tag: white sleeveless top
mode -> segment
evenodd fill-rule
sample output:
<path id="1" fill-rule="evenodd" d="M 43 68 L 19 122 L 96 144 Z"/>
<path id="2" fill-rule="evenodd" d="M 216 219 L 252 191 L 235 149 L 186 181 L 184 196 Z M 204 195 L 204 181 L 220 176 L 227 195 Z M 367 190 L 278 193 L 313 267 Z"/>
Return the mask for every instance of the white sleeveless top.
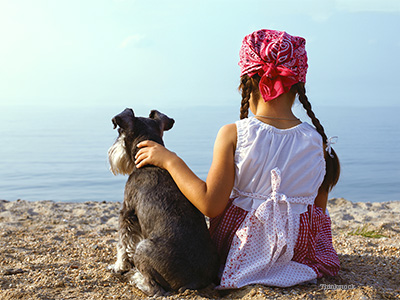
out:
<path id="1" fill-rule="evenodd" d="M 292 261 L 294 249 L 298 234 L 300 222 L 300 213 L 307 211 L 307 205 L 313 204 L 325 174 L 325 162 L 321 135 L 310 124 L 302 123 L 289 129 L 279 129 L 264 123 L 253 117 L 236 122 L 237 130 L 237 148 L 235 154 L 235 177 L 234 188 L 232 192 L 233 204 L 249 212 L 234 236 L 226 262 L 218 289 L 239 288 L 249 284 L 260 284 L 284 287 L 290 286 L 315 279 L 317 276 L 311 267 Z"/>
<path id="2" fill-rule="evenodd" d="M 232 203 L 248 212 L 262 204 L 272 192 L 271 177 L 271 170 L 278 168 L 281 174 L 280 192 L 285 194 L 289 198 L 289 202 L 308 205 L 313 204 L 325 174 L 325 162 L 321 135 L 310 124 L 302 123 L 289 129 L 280 129 L 264 123 L 254 117 L 250 117 L 236 122 L 237 130 L 237 145 L 235 155 L 235 182 L 231 197 L 236 199 Z"/>

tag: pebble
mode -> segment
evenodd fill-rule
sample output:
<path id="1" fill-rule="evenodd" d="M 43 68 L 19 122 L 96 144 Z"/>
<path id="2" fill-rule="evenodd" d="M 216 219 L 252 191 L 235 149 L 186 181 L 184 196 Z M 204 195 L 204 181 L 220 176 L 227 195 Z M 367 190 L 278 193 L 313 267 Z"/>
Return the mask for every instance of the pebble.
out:
<path id="1" fill-rule="evenodd" d="M 29 272 L 21 269 L 7 269 L 3 271 L 3 275 L 7 275 L 6 276 L 10 275 L 21 274 L 27 272 Z"/>

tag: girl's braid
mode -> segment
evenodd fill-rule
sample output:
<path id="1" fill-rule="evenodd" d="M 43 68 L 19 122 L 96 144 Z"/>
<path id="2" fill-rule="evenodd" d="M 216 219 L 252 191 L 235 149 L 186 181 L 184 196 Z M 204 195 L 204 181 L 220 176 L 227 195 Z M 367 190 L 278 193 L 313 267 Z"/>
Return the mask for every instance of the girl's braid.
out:
<path id="1" fill-rule="evenodd" d="M 335 186 L 338 181 L 340 174 L 340 165 L 339 160 L 335 151 L 331 148 L 331 153 L 329 154 L 325 151 L 326 170 L 326 174 L 323 182 L 321 186 L 325 191 L 329 191 Z M 303 83 L 299 83 L 294 86 L 297 88 L 298 97 L 303 106 L 311 120 L 317 131 L 321 135 L 323 142 L 324 150 L 328 139 L 324 129 L 319 120 L 315 115 L 315 114 L 312 110 L 311 104 L 306 96 L 306 92 L 305 87 Z"/>
<path id="2" fill-rule="evenodd" d="M 251 94 L 258 95 L 259 93 L 259 88 L 258 86 L 260 78 L 257 74 L 250 78 L 247 74 L 242 76 L 241 77 L 241 81 L 239 87 L 240 92 L 241 90 L 242 98 L 240 112 L 240 119 L 243 119 L 248 117 L 249 106 L 249 102 Z"/>
<path id="3" fill-rule="evenodd" d="M 241 84 L 240 82 L 239 90 L 241 90 L 242 98 L 240 110 L 240 119 L 243 119 L 248 117 L 249 103 L 249 101 L 251 93 L 251 85 L 250 78 L 246 75 L 245 75 L 241 77 Z"/>
<path id="4" fill-rule="evenodd" d="M 297 84 L 299 99 L 311 120 L 313 124 L 318 132 L 322 137 L 324 144 L 326 143 L 327 139 L 328 139 L 323 126 L 321 124 L 319 120 L 315 115 L 316 114 L 312 111 L 312 107 L 310 102 L 309 101 L 307 95 L 306 97 L 306 92 L 304 84 L 299 83 L 301 84 Z"/>

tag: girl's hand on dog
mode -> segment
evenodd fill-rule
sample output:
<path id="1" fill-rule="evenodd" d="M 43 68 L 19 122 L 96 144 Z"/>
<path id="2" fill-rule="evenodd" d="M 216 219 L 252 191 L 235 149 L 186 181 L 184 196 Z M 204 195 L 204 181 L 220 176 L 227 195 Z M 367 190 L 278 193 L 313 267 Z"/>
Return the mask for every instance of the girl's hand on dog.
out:
<path id="1" fill-rule="evenodd" d="M 170 151 L 160 144 L 149 140 L 141 142 L 136 147 L 140 148 L 135 157 L 135 163 L 137 168 L 140 168 L 146 165 L 153 165 L 161 168 L 166 169 L 169 162 L 170 162 L 177 157 L 175 153 Z"/>

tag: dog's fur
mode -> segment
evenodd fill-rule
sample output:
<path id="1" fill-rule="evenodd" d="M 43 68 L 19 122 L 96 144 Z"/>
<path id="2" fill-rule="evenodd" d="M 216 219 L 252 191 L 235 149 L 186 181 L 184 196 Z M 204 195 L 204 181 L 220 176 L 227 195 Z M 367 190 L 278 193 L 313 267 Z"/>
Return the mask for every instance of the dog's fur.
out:
<path id="1" fill-rule="evenodd" d="M 184 197 L 167 171 L 154 166 L 147 166 L 137 169 L 134 163 L 134 157 L 138 150 L 137 144 L 144 140 L 151 140 L 163 144 L 162 138 L 163 132 L 172 128 L 174 120 L 155 110 L 151 111 L 149 118 L 136 118 L 132 109 L 127 109 L 113 118 L 114 129 L 118 126 L 119 137 L 109 151 L 109 158 L 111 170 L 114 174 L 126 174 L 130 175 L 126 185 L 123 206 L 120 213 L 119 226 L 119 241 L 117 247 L 117 260 L 113 268 L 115 272 L 123 273 L 133 270 L 131 280 L 136 286 L 148 295 L 162 295 L 170 291 L 180 291 L 186 289 L 198 289 L 208 286 L 216 279 L 218 270 L 218 260 L 215 248 L 210 238 L 204 216 Z"/>

